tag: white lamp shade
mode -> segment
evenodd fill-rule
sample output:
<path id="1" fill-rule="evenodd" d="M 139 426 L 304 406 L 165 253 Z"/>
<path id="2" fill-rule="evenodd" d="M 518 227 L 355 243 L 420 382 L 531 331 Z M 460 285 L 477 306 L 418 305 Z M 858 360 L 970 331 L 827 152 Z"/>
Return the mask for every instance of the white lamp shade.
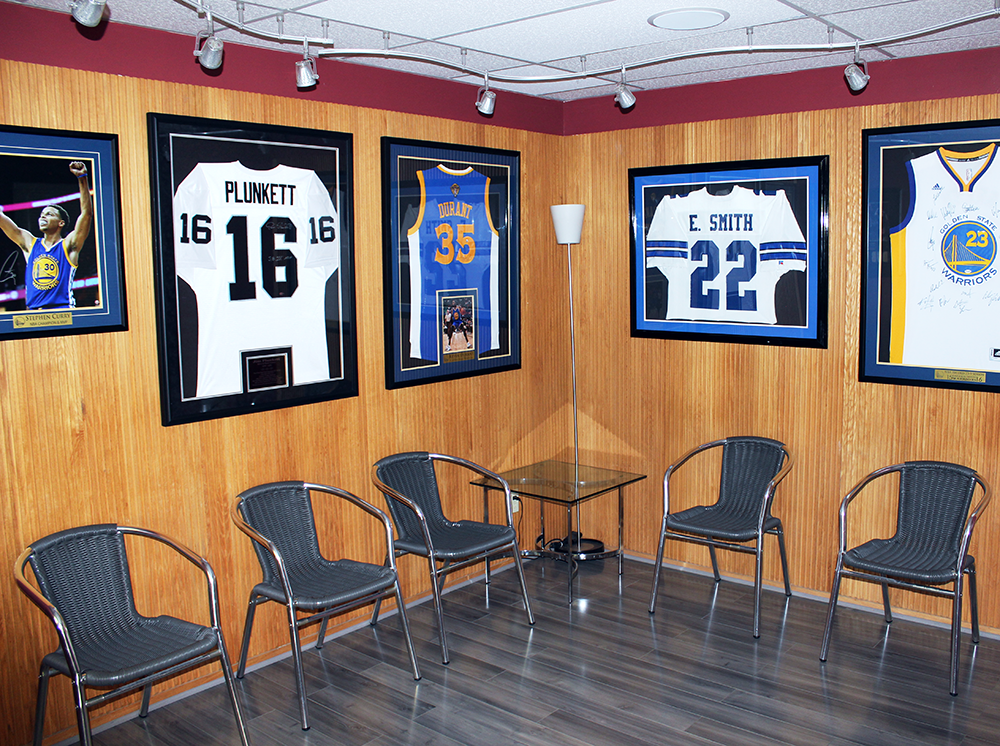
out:
<path id="1" fill-rule="evenodd" d="M 585 209 L 585 205 L 579 204 L 551 205 L 551 214 L 558 244 L 580 244 L 582 228 Z"/>

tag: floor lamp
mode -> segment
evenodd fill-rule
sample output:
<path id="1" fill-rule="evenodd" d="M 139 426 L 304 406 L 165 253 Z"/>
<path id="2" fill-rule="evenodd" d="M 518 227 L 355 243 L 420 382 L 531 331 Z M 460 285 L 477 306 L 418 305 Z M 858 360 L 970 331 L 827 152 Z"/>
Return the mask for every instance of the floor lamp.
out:
<path id="1" fill-rule="evenodd" d="M 580 243 L 585 206 L 580 204 L 551 205 L 552 220 L 558 244 L 566 244 L 569 284 L 569 300 L 573 403 L 574 457 L 574 497 L 579 499 L 579 464 L 578 419 L 575 341 L 575 330 L 574 325 L 571 245 Z M 566 538 L 572 545 L 572 537 Z"/>

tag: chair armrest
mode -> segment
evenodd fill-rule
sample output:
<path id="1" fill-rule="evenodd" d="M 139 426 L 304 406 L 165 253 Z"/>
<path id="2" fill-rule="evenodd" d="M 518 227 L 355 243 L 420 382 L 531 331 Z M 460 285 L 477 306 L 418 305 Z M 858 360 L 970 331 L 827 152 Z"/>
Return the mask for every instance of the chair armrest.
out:
<path id="1" fill-rule="evenodd" d="M 973 530 L 982 512 L 991 501 L 991 486 L 977 473 L 974 480 L 980 485 L 983 490 L 983 496 L 972 511 L 967 519 L 960 546 L 958 571 L 960 574 L 966 557 Z"/>
<path id="2" fill-rule="evenodd" d="M 764 523 L 770 511 L 770 507 L 773 502 L 775 492 L 778 485 L 787 475 L 790 471 L 794 462 L 794 458 L 790 450 L 785 446 L 783 450 L 785 457 L 782 465 L 778 472 L 770 481 L 765 491 L 764 497 L 761 504 L 761 510 L 759 516 L 759 530 L 763 530 Z"/>
<path id="3" fill-rule="evenodd" d="M 669 481 L 674 472 L 681 466 L 692 458 L 700 453 L 725 444 L 725 439 L 721 439 L 710 442 L 698 446 L 692 449 L 668 466 L 664 474 L 663 481 L 663 511 L 664 517 L 670 513 L 669 500 Z"/>
<path id="4" fill-rule="evenodd" d="M 877 469 L 866 476 L 849 491 L 842 500 L 839 510 L 839 550 L 841 554 L 847 551 L 847 525 L 848 507 L 868 484 L 885 475 L 896 472 L 901 472 L 904 464 L 896 464 Z"/>
<path id="5" fill-rule="evenodd" d="M 423 532 L 425 543 L 429 551 L 433 552 L 433 542 L 429 530 L 425 515 L 419 505 L 381 480 L 378 475 L 378 465 L 374 464 L 371 469 L 370 473 L 370 477 L 373 483 L 380 492 L 388 499 L 396 501 L 415 514 Z"/>
<path id="6" fill-rule="evenodd" d="M 320 492 L 340 498 L 352 504 L 380 521 L 384 530 L 384 534 L 386 549 L 387 564 L 394 570 L 396 569 L 394 552 L 392 551 L 393 541 L 392 525 L 388 516 L 382 511 L 361 498 L 345 490 L 315 483 L 304 483 L 305 487 L 311 491 Z"/>
<path id="7" fill-rule="evenodd" d="M 254 541 L 264 547 L 271 555 L 278 569 L 286 599 L 291 601 L 294 597 L 284 560 L 280 551 L 271 541 L 257 531 L 245 520 L 240 512 L 240 507 L 244 499 L 238 495 L 230 506 L 230 516 L 235 526 Z"/>
<path id="8" fill-rule="evenodd" d="M 508 527 L 513 529 L 513 496 L 509 483 L 498 474 L 475 463 L 459 457 L 436 453 L 429 453 L 430 460 L 438 460 L 459 465 L 499 484 L 504 493 L 507 523 Z"/>
<path id="9" fill-rule="evenodd" d="M 179 542 L 155 531 L 143 528 L 126 526 L 118 526 L 118 532 L 125 534 L 131 534 L 155 540 L 173 549 L 179 554 L 201 570 L 206 579 L 211 620 L 214 628 L 221 630 L 221 619 L 219 607 L 217 578 L 211 565 L 207 560 Z"/>
<path id="10" fill-rule="evenodd" d="M 13 567 L 15 581 L 25 595 L 48 616 L 55 628 L 65 655 L 72 671 L 79 672 L 79 666 L 66 623 L 61 613 L 41 592 L 38 588 L 27 579 L 24 569 L 33 551 L 32 547 L 28 546 L 17 559 Z"/>

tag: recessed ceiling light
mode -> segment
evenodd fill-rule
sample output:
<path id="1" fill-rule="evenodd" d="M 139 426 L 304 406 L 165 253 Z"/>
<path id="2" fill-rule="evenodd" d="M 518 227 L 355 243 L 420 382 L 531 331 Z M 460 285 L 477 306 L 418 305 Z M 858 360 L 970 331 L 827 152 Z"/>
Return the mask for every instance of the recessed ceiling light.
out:
<path id="1" fill-rule="evenodd" d="M 656 27 L 671 30 L 683 31 L 704 29 L 714 27 L 728 20 L 731 14 L 722 10 L 707 8 L 681 8 L 660 13 L 650 17 L 648 23 Z"/>

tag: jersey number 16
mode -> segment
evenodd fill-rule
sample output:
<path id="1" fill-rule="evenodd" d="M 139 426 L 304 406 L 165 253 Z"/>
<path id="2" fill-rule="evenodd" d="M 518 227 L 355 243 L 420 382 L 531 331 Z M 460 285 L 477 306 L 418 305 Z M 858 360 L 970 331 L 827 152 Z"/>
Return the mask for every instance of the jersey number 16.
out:
<path id="1" fill-rule="evenodd" d="M 262 285 L 271 298 L 291 297 L 298 286 L 296 257 L 291 251 L 276 247 L 275 236 L 282 235 L 285 244 L 296 244 L 298 231 L 293 221 L 286 217 L 268 217 L 260 227 L 260 249 Z M 256 299 L 256 283 L 250 280 L 248 227 L 247 216 L 234 215 L 227 224 L 227 233 L 233 237 L 234 264 L 235 282 L 230 283 L 230 301 Z M 211 216 L 196 214 L 191 219 L 189 228 L 188 213 L 180 215 L 181 225 L 180 243 L 208 244 L 212 239 Z M 310 232 L 310 244 L 333 242 L 336 237 L 335 222 L 332 216 L 323 216 L 319 218 L 309 218 Z M 283 279 L 278 280 L 278 266 L 284 268 Z"/>

